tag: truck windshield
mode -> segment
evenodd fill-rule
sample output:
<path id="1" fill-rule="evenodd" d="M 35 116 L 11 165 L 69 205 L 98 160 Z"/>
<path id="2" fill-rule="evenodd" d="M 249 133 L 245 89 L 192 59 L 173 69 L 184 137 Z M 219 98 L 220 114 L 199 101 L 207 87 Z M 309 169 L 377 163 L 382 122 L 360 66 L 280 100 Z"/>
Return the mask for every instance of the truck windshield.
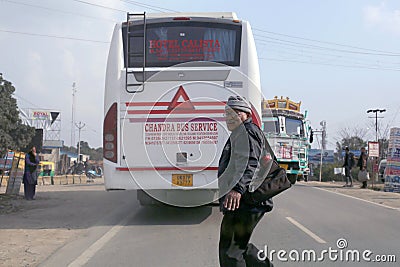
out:
<path id="1" fill-rule="evenodd" d="M 304 137 L 304 133 L 303 124 L 301 120 L 289 118 L 286 118 L 286 131 L 287 135 L 296 135 L 300 137 Z"/>
<path id="2" fill-rule="evenodd" d="M 279 125 L 278 118 L 274 117 L 270 117 L 263 121 L 263 131 L 266 133 L 278 134 L 279 132 Z"/>

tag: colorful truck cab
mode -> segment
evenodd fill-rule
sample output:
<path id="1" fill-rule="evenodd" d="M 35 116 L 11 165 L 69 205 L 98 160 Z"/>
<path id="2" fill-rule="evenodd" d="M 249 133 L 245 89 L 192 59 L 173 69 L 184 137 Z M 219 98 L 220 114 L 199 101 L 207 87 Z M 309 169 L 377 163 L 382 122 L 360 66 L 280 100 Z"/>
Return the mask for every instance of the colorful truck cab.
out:
<path id="1" fill-rule="evenodd" d="M 287 98 L 285 99 L 276 97 L 271 100 L 263 100 L 262 105 L 262 115 L 263 129 L 281 167 L 285 168 L 289 176 L 296 176 L 297 180 L 303 178 L 306 182 L 309 174 L 308 159 L 308 152 L 310 148 L 310 138 L 312 141 L 312 131 L 308 121 L 306 120 L 307 112 L 301 113 L 300 108 L 301 102 L 296 103 Z"/>

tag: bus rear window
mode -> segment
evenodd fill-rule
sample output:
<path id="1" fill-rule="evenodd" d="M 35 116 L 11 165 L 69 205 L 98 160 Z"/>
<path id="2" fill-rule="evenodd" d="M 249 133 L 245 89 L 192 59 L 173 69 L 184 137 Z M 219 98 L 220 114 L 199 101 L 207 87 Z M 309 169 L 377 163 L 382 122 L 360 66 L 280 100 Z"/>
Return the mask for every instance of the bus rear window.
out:
<path id="1" fill-rule="evenodd" d="M 224 24 L 220 23 L 188 22 L 176 22 L 172 23 L 159 23 L 146 25 L 146 67 L 167 67 L 182 63 L 194 61 L 206 61 L 217 62 L 231 66 L 239 66 L 240 60 L 241 25 Z M 143 67 L 143 47 L 143 24 L 131 26 L 130 31 L 129 52 L 128 57 L 125 54 L 125 62 L 127 58 L 129 67 Z M 126 44 L 126 27 L 123 28 L 124 52 L 127 53 Z"/>

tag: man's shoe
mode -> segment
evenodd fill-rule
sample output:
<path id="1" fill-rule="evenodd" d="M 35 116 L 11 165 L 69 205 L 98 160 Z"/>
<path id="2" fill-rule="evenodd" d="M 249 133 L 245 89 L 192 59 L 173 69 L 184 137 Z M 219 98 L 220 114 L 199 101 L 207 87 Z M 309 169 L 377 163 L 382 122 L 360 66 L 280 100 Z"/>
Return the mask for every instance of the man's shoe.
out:
<path id="1" fill-rule="evenodd" d="M 353 185 L 351 184 L 347 187 L 353 187 Z"/>
<path id="2" fill-rule="evenodd" d="M 348 184 L 344 184 L 346 185 L 343 185 L 343 187 L 348 187 Z"/>

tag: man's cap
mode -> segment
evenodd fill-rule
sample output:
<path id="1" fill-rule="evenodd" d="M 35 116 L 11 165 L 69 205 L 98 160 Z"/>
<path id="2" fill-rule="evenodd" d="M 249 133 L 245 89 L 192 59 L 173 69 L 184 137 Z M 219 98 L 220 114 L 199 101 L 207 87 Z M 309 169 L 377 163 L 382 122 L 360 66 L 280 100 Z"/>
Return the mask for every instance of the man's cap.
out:
<path id="1" fill-rule="evenodd" d="M 233 109 L 238 110 L 251 114 L 251 108 L 249 104 L 245 98 L 240 96 L 231 96 L 228 98 L 227 105 L 228 106 Z"/>

